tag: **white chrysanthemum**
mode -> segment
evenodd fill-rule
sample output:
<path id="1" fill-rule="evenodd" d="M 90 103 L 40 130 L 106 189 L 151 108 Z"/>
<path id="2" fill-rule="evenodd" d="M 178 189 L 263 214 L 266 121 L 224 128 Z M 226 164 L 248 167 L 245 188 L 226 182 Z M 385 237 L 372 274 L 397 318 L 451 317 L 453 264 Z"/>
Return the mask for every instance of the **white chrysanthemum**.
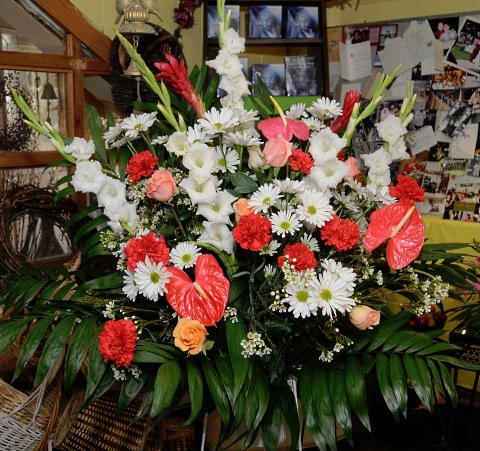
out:
<path id="1" fill-rule="evenodd" d="M 162 262 L 156 263 L 151 262 L 147 255 L 144 262 L 138 262 L 134 274 L 134 280 L 138 288 L 140 294 L 141 294 L 148 299 L 155 302 L 158 301 L 159 297 L 168 292 L 166 285 L 170 279 L 170 274 L 168 271 L 168 267 L 164 266 Z"/>
<path id="2" fill-rule="evenodd" d="M 237 151 L 233 149 L 229 148 L 224 144 L 222 147 L 218 146 L 215 149 L 215 160 L 217 164 L 217 167 L 220 172 L 225 173 L 229 172 L 232 173 L 236 172 L 238 166 L 240 162 L 239 156 Z"/>
<path id="3" fill-rule="evenodd" d="M 340 103 L 335 100 L 331 100 L 325 97 L 323 97 L 312 103 L 311 107 L 307 108 L 307 111 L 313 116 L 323 121 L 327 119 L 339 117 L 342 113 L 342 109 Z"/>
<path id="4" fill-rule="evenodd" d="M 202 242 L 213 245 L 219 249 L 231 254 L 233 253 L 234 244 L 234 240 L 231 231 L 227 225 L 207 222 L 204 222 L 203 224 L 205 228 L 204 232 L 200 235 L 197 241 Z"/>
<path id="5" fill-rule="evenodd" d="M 310 281 L 310 294 L 315 299 L 318 304 L 318 307 L 322 309 L 322 315 L 327 316 L 333 319 L 339 313 L 349 312 L 355 305 L 355 301 L 350 296 L 350 292 L 346 288 L 345 282 L 341 280 L 338 276 L 327 271 L 324 271 L 316 277 L 313 277 Z"/>
<path id="6" fill-rule="evenodd" d="M 124 223 L 133 229 L 135 225 L 138 218 L 137 211 L 137 204 L 132 202 L 128 202 L 120 206 L 116 205 L 110 205 L 104 209 L 105 215 L 110 219 L 107 223 L 116 234 L 122 234 L 124 230 L 122 223 Z"/>
<path id="7" fill-rule="evenodd" d="M 303 244 L 310 250 L 313 252 L 320 252 L 319 241 L 310 234 L 306 233 L 301 237 L 300 242 Z"/>
<path id="8" fill-rule="evenodd" d="M 178 156 L 182 156 L 186 154 L 189 150 L 191 145 L 187 137 L 184 132 L 178 131 L 170 135 L 167 142 L 165 144 L 165 148 L 171 153 L 173 153 Z"/>
<path id="9" fill-rule="evenodd" d="M 223 142 L 226 145 L 230 147 L 239 146 L 246 147 L 250 147 L 259 145 L 264 142 L 258 138 L 252 135 L 243 131 L 237 131 L 231 132 L 225 134 Z"/>
<path id="10" fill-rule="evenodd" d="M 196 205 L 200 203 L 209 203 L 214 202 L 217 194 L 216 187 L 217 178 L 213 176 L 203 183 L 198 183 L 189 173 L 189 176 L 181 181 L 179 185 L 182 188 L 187 192 L 193 205 Z"/>
<path id="11" fill-rule="evenodd" d="M 287 110 L 285 114 L 288 118 L 297 120 L 302 118 L 306 116 L 306 107 L 305 103 L 301 102 L 293 105 Z"/>
<path id="12" fill-rule="evenodd" d="M 332 195 L 335 201 L 335 206 L 339 205 L 348 211 L 355 213 L 360 211 L 359 207 L 355 201 L 358 200 L 358 196 L 353 196 L 352 193 L 348 194 L 342 191 L 332 191 Z"/>
<path id="13" fill-rule="evenodd" d="M 121 137 L 121 138 L 115 141 L 114 141 L 108 146 L 107 147 L 111 149 L 119 148 L 126 144 L 128 142 L 127 138 L 123 137 Z"/>
<path id="14" fill-rule="evenodd" d="M 234 110 L 230 108 L 223 108 L 219 110 L 213 107 L 204 114 L 203 118 L 199 119 L 198 122 L 203 128 L 205 130 L 212 133 L 222 133 L 230 129 L 238 124 L 238 118 Z"/>
<path id="15" fill-rule="evenodd" d="M 325 161 L 337 158 L 337 154 L 346 146 L 347 142 L 345 138 L 340 138 L 337 134 L 332 132 L 330 128 L 325 128 L 314 134 L 309 138 L 310 144 L 309 151 L 313 158 L 316 164 L 323 164 Z"/>
<path id="16" fill-rule="evenodd" d="M 240 37 L 238 33 L 234 29 L 230 28 L 222 34 L 221 39 L 224 49 L 233 54 L 241 53 L 245 51 L 245 38 Z"/>
<path id="17" fill-rule="evenodd" d="M 263 246 L 259 253 L 262 255 L 268 255 L 272 256 L 272 255 L 276 254 L 281 245 L 278 241 L 274 240 L 271 240 L 267 245 Z"/>
<path id="18" fill-rule="evenodd" d="M 272 232 L 283 237 L 288 234 L 293 236 L 301 227 L 301 223 L 298 217 L 294 211 L 280 211 L 277 213 L 272 214 L 270 218 L 272 225 Z"/>
<path id="19" fill-rule="evenodd" d="M 134 273 L 131 271 L 127 269 L 124 274 L 123 276 L 124 284 L 122 288 L 122 290 L 127 297 L 132 301 L 135 301 L 135 299 L 139 292 L 137 285 L 134 278 Z"/>
<path id="20" fill-rule="evenodd" d="M 197 215 L 201 215 L 210 222 L 222 224 L 231 224 L 230 218 L 229 216 L 234 213 L 234 210 L 232 204 L 237 198 L 227 191 L 219 191 L 213 202 L 208 204 L 204 203 L 199 203 L 197 210 Z"/>
<path id="21" fill-rule="evenodd" d="M 203 143 L 197 143 L 192 145 L 190 149 L 183 159 L 183 165 L 190 170 L 190 175 L 194 178 L 197 183 L 203 183 L 207 181 L 216 170 L 216 166 L 217 164 L 215 156 L 216 156 L 214 148 L 210 147 Z"/>
<path id="22" fill-rule="evenodd" d="M 151 144 L 154 145 L 163 145 L 167 143 L 169 138 L 169 135 L 162 135 L 164 136 L 159 136 L 156 138 L 152 140 Z"/>
<path id="23" fill-rule="evenodd" d="M 250 95 L 249 87 L 249 83 L 242 72 L 241 72 L 234 76 L 222 76 L 219 84 L 219 88 L 222 89 L 228 93 L 228 96 L 223 97 L 221 100 L 222 106 L 228 107 L 228 103 L 233 102 L 234 103 L 238 102 L 242 102 L 240 107 L 243 107 L 243 101 L 242 96 Z M 233 106 L 230 108 L 234 108 Z"/>
<path id="24" fill-rule="evenodd" d="M 317 132 L 326 127 L 319 119 L 312 117 L 308 117 L 310 118 L 303 118 L 302 121 L 304 123 L 308 126 L 311 131 L 316 132 Z"/>
<path id="25" fill-rule="evenodd" d="M 93 141 L 87 141 L 83 138 L 75 137 L 70 144 L 65 146 L 64 151 L 69 154 L 70 154 L 78 161 L 85 161 L 89 160 L 92 155 L 94 154 L 95 150 L 95 146 Z"/>
<path id="26" fill-rule="evenodd" d="M 379 123 L 376 123 L 375 126 L 381 138 L 388 143 L 393 143 L 396 141 L 407 132 L 407 129 L 403 126 L 400 118 L 390 113 L 384 120 Z"/>
<path id="27" fill-rule="evenodd" d="M 348 292 L 353 293 L 355 285 L 356 275 L 352 268 L 344 267 L 341 262 L 336 261 L 333 259 L 325 259 L 321 261 L 321 265 L 324 269 L 330 273 L 335 275 L 341 280 L 345 283 L 345 287 Z"/>
<path id="28" fill-rule="evenodd" d="M 281 191 L 286 194 L 298 194 L 302 193 L 305 189 L 305 182 L 302 180 L 292 180 L 288 177 L 284 179 L 274 179 L 273 182 L 276 186 L 280 187 Z"/>
<path id="29" fill-rule="evenodd" d="M 298 196 L 299 204 L 297 207 L 296 212 L 300 220 L 305 221 L 318 227 L 322 227 L 328 221 L 333 217 L 333 207 L 330 205 L 328 196 L 315 190 L 307 190 Z"/>
<path id="30" fill-rule="evenodd" d="M 390 166 L 392 159 L 389 153 L 382 147 L 370 154 L 362 154 L 361 157 L 364 161 L 365 165 L 369 168 L 369 174 L 382 174 L 390 170 Z"/>
<path id="31" fill-rule="evenodd" d="M 125 135 L 128 139 L 132 140 L 137 138 L 140 136 L 140 132 L 146 132 L 152 126 L 156 119 L 157 113 L 153 112 L 151 113 L 143 113 L 139 115 L 131 114 L 130 117 L 124 119 L 121 123 L 121 128 L 125 131 Z"/>
<path id="32" fill-rule="evenodd" d="M 310 180 L 321 190 L 325 190 L 328 188 L 335 188 L 342 180 L 342 179 L 348 175 L 348 168 L 345 163 L 337 159 L 333 159 L 325 162 L 324 164 L 312 167 L 310 173 L 306 178 Z"/>
<path id="33" fill-rule="evenodd" d="M 405 160 L 410 158 L 410 155 L 408 154 L 406 145 L 403 137 L 400 137 L 398 140 L 388 145 L 388 152 L 391 156 L 392 160 Z"/>
<path id="34" fill-rule="evenodd" d="M 389 170 L 382 174 L 369 173 L 368 176 L 370 182 L 375 184 L 378 186 L 388 187 L 391 183 L 391 179 L 390 172 Z"/>
<path id="35" fill-rule="evenodd" d="M 255 213 L 264 213 L 268 212 L 269 208 L 276 205 L 276 203 L 284 197 L 281 193 L 281 188 L 272 184 L 266 184 L 261 186 L 260 186 L 258 190 L 252 195 L 249 201 L 249 205 Z"/>
<path id="36" fill-rule="evenodd" d="M 212 68 L 220 75 L 227 75 L 235 73 L 237 74 L 242 71 L 242 65 L 239 60 L 237 56 L 233 54 L 223 47 L 218 53 L 215 59 L 206 62 L 207 66 Z"/>
<path id="37" fill-rule="evenodd" d="M 193 243 L 182 242 L 178 244 L 171 250 L 169 255 L 171 264 L 176 267 L 183 269 L 190 268 L 194 266 L 198 258 L 201 254 L 201 249 Z"/>
<path id="38" fill-rule="evenodd" d="M 101 189 L 105 183 L 107 176 L 102 171 L 101 163 L 97 161 L 79 161 L 76 165 L 76 169 L 71 182 L 72 185 L 77 192 L 89 193 L 89 192 L 97 194 Z"/>
<path id="39" fill-rule="evenodd" d="M 123 131 L 121 123 L 116 123 L 115 125 L 111 127 L 103 134 L 103 139 L 104 137 L 106 147 L 108 147 L 108 145 L 116 140 L 122 132 Z"/>
<path id="40" fill-rule="evenodd" d="M 114 209 L 116 208 L 115 205 L 119 207 L 127 202 L 126 197 L 126 189 L 124 183 L 116 179 L 107 176 L 105 179 L 105 183 L 97 195 L 97 199 L 99 206 Z"/>
<path id="41" fill-rule="evenodd" d="M 290 305 L 288 311 L 293 313 L 294 317 L 297 318 L 301 317 L 304 318 L 317 314 L 317 310 L 319 305 L 315 298 L 312 297 L 309 292 L 309 285 L 304 281 L 297 283 L 288 283 L 285 288 L 287 294 L 283 300 Z"/>

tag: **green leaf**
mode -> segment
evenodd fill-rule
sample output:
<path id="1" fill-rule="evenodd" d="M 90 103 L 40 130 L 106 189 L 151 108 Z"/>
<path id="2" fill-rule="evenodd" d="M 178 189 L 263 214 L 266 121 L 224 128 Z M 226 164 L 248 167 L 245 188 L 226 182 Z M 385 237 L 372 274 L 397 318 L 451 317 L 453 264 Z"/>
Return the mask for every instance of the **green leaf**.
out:
<path id="1" fill-rule="evenodd" d="M 390 376 L 392 385 L 398 404 L 399 411 L 406 417 L 407 413 L 408 390 L 407 383 L 407 379 L 405 369 L 403 362 L 401 358 L 398 354 L 390 354 Z"/>
<path id="2" fill-rule="evenodd" d="M 404 312 L 400 312 L 391 318 L 381 324 L 381 327 L 377 327 L 373 338 L 372 338 L 367 350 L 372 351 L 378 348 L 383 345 L 390 336 L 397 331 L 400 327 L 404 326 L 407 320 L 410 315 Z"/>
<path id="3" fill-rule="evenodd" d="M 458 402 L 458 396 L 455 385 L 452 378 L 450 369 L 446 367 L 443 363 L 439 362 L 438 361 L 438 365 L 444 386 L 448 394 L 453 407 L 456 409 Z"/>
<path id="4" fill-rule="evenodd" d="M 266 451 L 277 451 L 280 433 L 282 423 L 282 411 L 280 403 L 278 399 L 272 391 L 272 394 L 269 406 L 264 416 L 262 423 L 262 431 L 263 439 Z"/>
<path id="5" fill-rule="evenodd" d="M 43 380 L 49 371 L 57 362 L 66 346 L 66 343 L 69 337 L 76 319 L 76 315 L 69 315 L 62 319 L 53 330 L 46 342 L 39 360 L 34 381 L 34 387 L 38 386 Z"/>
<path id="6" fill-rule="evenodd" d="M 442 379 L 439 370 L 436 365 L 434 361 L 433 361 L 429 359 L 428 358 L 427 363 L 430 371 L 436 388 L 440 394 L 444 397 L 445 397 L 445 392 Z"/>
<path id="7" fill-rule="evenodd" d="M 21 319 L 12 321 L 7 321 L 3 323 L 0 323 L 0 355 L 6 352 L 12 345 L 22 334 L 27 326 L 35 318 L 31 317 L 26 317 Z"/>
<path id="8" fill-rule="evenodd" d="M 191 401 L 191 412 L 190 416 L 184 424 L 186 426 L 192 424 L 198 417 L 203 410 L 203 380 L 201 372 L 196 362 L 191 359 L 187 359 L 186 362 L 187 376 L 189 388 L 190 397 Z"/>
<path id="9" fill-rule="evenodd" d="M 332 405 L 337 420 L 339 425 L 343 431 L 348 442 L 353 446 L 352 422 L 350 406 L 347 396 L 344 371 L 339 369 L 332 368 L 328 373 L 328 383 Z"/>
<path id="10" fill-rule="evenodd" d="M 176 360 L 171 360 L 159 366 L 154 386 L 154 394 L 152 407 L 150 415 L 154 417 L 163 414 L 171 405 L 181 381 L 182 373 L 179 362 Z"/>
<path id="11" fill-rule="evenodd" d="M 371 427 L 368 413 L 366 387 L 365 378 L 360 360 L 355 356 L 350 354 L 346 356 L 345 369 L 345 382 L 348 398 L 353 409 L 359 419 L 366 429 L 371 432 Z"/>
<path id="12" fill-rule="evenodd" d="M 258 188 L 257 184 L 252 178 L 247 175 L 239 172 L 231 174 L 231 180 L 234 185 L 237 192 L 243 194 L 247 194 L 255 192 Z"/>
<path id="13" fill-rule="evenodd" d="M 87 103 L 86 107 L 87 113 L 87 122 L 91 137 L 95 145 L 95 155 L 99 161 L 106 163 L 107 160 L 104 141 L 103 136 L 103 132 L 102 121 L 97 109 L 93 106 Z"/>
<path id="14" fill-rule="evenodd" d="M 124 411 L 125 407 L 133 401 L 136 397 L 144 385 L 147 379 L 148 375 L 147 373 L 141 373 L 138 379 L 130 375 L 122 385 L 116 410 L 116 414 L 119 415 Z"/>
<path id="15" fill-rule="evenodd" d="M 226 323 L 226 327 L 227 341 L 230 359 L 234 377 L 234 383 L 232 404 L 234 404 L 245 382 L 250 366 L 250 360 L 241 355 L 243 349 L 241 345 L 242 340 L 247 338 L 245 327 L 242 321 L 234 322 L 227 320 Z"/>
<path id="16" fill-rule="evenodd" d="M 74 382 L 77 375 L 86 356 L 94 334 L 96 323 L 96 317 L 91 317 L 82 320 L 77 326 L 70 340 L 65 360 L 64 380 L 63 383 L 64 391 L 68 391 Z"/>
<path id="17" fill-rule="evenodd" d="M 102 214 L 90 220 L 85 224 L 81 227 L 79 229 L 76 233 L 74 239 L 74 243 L 77 244 L 85 237 L 92 232 L 96 232 L 100 228 L 105 225 L 108 219 L 105 215 Z"/>
<path id="18" fill-rule="evenodd" d="M 45 335 L 48 329 L 56 316 L 48 316 L 39 320 L 29 332 L 21 348 L 18 358 L 15 372 L 13 378 L 14 381 L 21 373 L 26 364 L 34 354 Z"/>
<path id="19" fill-rule="evenodd" d="M 330 393 L 328 387 L 328 380 L 327 369 L 323 368 L 314 368 L 313 398 L 313 402 L 317 413 L 317 417 L 319 421 L 319 426 L 322 434 L 325 438 L 327 444 L 331 449 L 335 449 L 336 445 L 336 429 L 335 416 L 330 397 Z"/>
<path id="20" fill-rule="evenodd" d="M 424 356 L 433 354 L 445 351 L 456 351 L 461 350 L 461 348 L 450 343 L 435 343 L 417 352 L 417 355 Z"/>
<path id="21" fill-rule="evenodd" d="M 390 363 L 388 357 L 384 354 L 379 353 L 377 356 L 376 372 L 380 390 L 382 394 L 384 400 L 387 406 L 391 412 L 398 421 L 399 418 L 399 403 L 394 390 L 390 374 L 391 374 Z"/>
<path id="22" fill-rule="evenodd" d="M 281 404 L 284 417 L 286 423 L 290 432 L 291 438 L 291 443 L 290 450 L 294 451 L 299 440 L 300 434 L 300 424 L 296 400 L 290 387 L 289 387 L 286 382 L 277 387 L 278 398 Z"/>
<path id="23" fill-rule="evenodd" d="M 433 410 L 434 397 L 433 396 L 433 390 L 431 382 L 431 376 L 427 366 L 423 359 L 416 356 L 412 356 L 408 354 L 404 354 L 403 358 L 407 374 L 408 377 L 412 386 L 422 403 L 428 408 L 430 412 Z"/>
<path id="24" fill-rule="evenodd" d="M 84 407 L 90 403 L 94 402 L 96 398 L 92 398 L 93 393 L 94 394 L 97 387 L 100 383 L 103 376 L 107 368 L 107 366 L 103 358 L 100 353 L 98 334 L 103 330 L 104 324 L 102 324 L 99 328 L 90 348 L 89 355 L 89 359 L 87 377 L 87 383 L 83 405 Z"/>
<path id="25" fill-rule="evenodd" d="M 138 350 L 138 348 L 135 352 L 132 363 L 151 363 L 162 364 L 172 359 L 170 358 L 165 358 L 164 356 L 148 351 Z"/>

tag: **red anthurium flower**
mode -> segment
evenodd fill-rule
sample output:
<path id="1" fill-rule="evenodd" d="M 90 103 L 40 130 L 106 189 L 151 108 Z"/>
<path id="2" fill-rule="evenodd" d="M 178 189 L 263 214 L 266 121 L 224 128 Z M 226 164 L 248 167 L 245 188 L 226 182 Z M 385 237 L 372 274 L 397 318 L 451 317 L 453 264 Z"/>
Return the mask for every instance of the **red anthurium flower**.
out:
<path id="1" fill-rule="evenodd" d="M 294 136 L 303 141 L 307 140 L 310 135 L 310 129 L 306 124 L 299 120 L 290 119 L 286 117 L 281 108 L 274 98 L 270 97 L 275 106 L 279 112 L 280 116 L 263 120 L 258 123 L 258 127 L 265 137 L 270 140 L 277 138 L 280 136 L 289 142 Z"/>
<path id="2" fill-rule="evenodd" d="M 364 246 L 370 253 L 388 239 L 386 254 L 387 261 L 390 267 L 394 269 L 400 269 L 408 265 L 420 254 L 424 241 L 424 225 L 421 217 L 418 211 L 414 206 L 404 202 L 397 202 L 397 203 L 386 206 L 372 213 L 369 224 L 364 237 Z"/>
<path id="3" fill-rule="evenodd" d="M 355 105 L 360 99 L 361 93 L 357 91 L 348 91 L 345 96 L 344 100 L 343 109 L 343 114 L 336 119 L 333 123 L 330 128 L 332 132 L 336 133 L 346 127 L 347 125 Z"/>
<path id="4" fill-rule="evenodd" d="M 224 275 L 222 269 L 216 260 L 212 255 L 206 254 L 200 256 L 197 260 L 195 270 L 195 281 L 193 282 L 184 270 L 174 267 L 169 267 L 170 279 L 166 286 L 167 290 L 166 299 L 174 310 L 182 317 L 197 320 L 205 326 L 213 326 L 222 318 L 227 304 L 230 286 L 229 280 Z"/>
<path id="5" fill-rule="evenodd" d="M 161 79 L 168 84 L 194 108 L 199 117 L 203 117 L 203 103 L 200 97 L 196 92 L 189 80 L 187 70 L 183 59 L 179 60 L 172 55 L 168 54 L 163 54 L 168 61 L 155 63 L 154 65 L 158 68 L 159 72 L 156 76 L 157 79 Z"/>

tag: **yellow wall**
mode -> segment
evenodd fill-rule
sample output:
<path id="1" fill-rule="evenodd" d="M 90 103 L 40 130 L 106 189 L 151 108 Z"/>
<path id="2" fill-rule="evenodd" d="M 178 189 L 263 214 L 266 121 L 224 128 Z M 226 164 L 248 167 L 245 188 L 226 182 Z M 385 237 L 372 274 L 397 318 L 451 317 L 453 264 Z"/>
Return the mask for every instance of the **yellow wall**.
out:
<path id="1" fill-rule="evenodd" d="M 430 0 L 334 0 L 327 3 L 327 23 L 328 27 L 369 22 L 393 21 L 403 19 L 419 19 L 431 16 L 438 16 L 454 14 L 462 14 L 473 11 L 480 12 L 480 2 L 476 0 L 452 0 L 448 1 Z M 111 38 L 114 34 L 116 12 L 114 0 L 69 0 L 96 26 Z M 202 62 L 203 52 L 203 37 L 202 12 L 201 8 L 196 10 L 195 19 L 196 23 L 192 29 L 183 31 L 183 36 L 181 40 L 184 46 L 184 53 L 189 67 Z M 157 0 L 163 21 L 159 24 L 172 34 L 177 26 L 173 21 L 173 10 L 178 4 L 178 0 Z M 155 16 L 151 16 L 153 22 L 159 23 Z"/>

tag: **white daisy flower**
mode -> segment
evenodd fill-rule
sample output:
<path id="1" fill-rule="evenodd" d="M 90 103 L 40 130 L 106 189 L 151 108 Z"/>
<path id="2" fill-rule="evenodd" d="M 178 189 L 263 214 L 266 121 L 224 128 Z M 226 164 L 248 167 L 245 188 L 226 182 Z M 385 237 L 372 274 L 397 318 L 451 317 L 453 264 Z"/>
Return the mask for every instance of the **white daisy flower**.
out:
<path id="1" fill-rule="evenodd" d="M 377 185 L 374 183 L 370 183 L 366 185 L 366 190 L 365 192 L 369 200 L 378 202 L 384 205 L 389 205 L 396 202 L 396 198 L 390 195 L 389 186 L 381 185 Z"/>
<path id="2" fill-rule="evenodd" d="M 230 229 L 227 225 L 223 224 L 214 223 L 208 222 L 203 223 L 205 229 L 199 237 L 197 241 L 206 243 L 215 246 L 219 249 L 231 254 L 233 253 L 234 244 L 234 240 Z"/>
<path id="3" fill-rule="evenodd" d="M 300 242 L 303 244 L 310 250 L 314 252 L 320 252 L 319 241 L 310 234 L 306 233 L 301 237 Z"/>
<path id="4" fill-rule="evenodd" d="M 168 267 L 164 266 L 162 262 L 156 263 L 151 262 L 147 255 L 144 262 L 138 262 L 134 274 L 134 280 L 140 293 L 148 299 L 155 302 L 158 301 L 159 297 L 168 292 L 166 285 L 170 279 L 170 274 L 168 271 Z"/>
<path id="5" fill-rule="evenodd" d="M 285 114 L 288 118 L 296 120 L 306 116 L 306 107 L 305 103 L 298 103 L 293 105 L 287 110 Z"/>
<path id="6" fill-rule="evenodd" d="M 204 203 L 199 203 L 197 210 L 197 215 L 201 215 L 210 222 L 215 223 L 231 225 L 230 216 L 235 212 L 232 206 L 232 204 L 237 198 L 227 191 L 219 191 L 213 202 L 208 204 Z"/>
<path id="7" fill-rule="evenodd" d="M 140 136 L 140 132 L 146 132 L 152 126 L 156 119 L 157 113 L 153 112 L 151 113 L 143 113 L 139 115 L 131 114 L 130 117 L 124 119 L 121 123 L 121 128 L 125 131 L 125 135 L 128 139 L 132 140 L 137 138 Z"/>
<path id="8" fill-rule="evenodd" d="M 215 158 L 217 165 L 218 169 L 223 173 L 235 173 L 240 162 L 239 156 L 237 151 L 233 149 L 229 148 L 224 144 L 222 147 L 218 146 L 215 149 Z"/>
<path id="9" fill-rule="evenodd" d="M 273 182 L 276 186 L 280 187 L 281 191 L 286 194 L 298 194 L 302 193 L 305 189 L 305 182 L 302 180 L 292 180 L 288 177 L 284 179 L 274 179 Z"/>
<path id="10" fill-rule="evenodd" d="M 183 179 L 178 185 L 185 190 L 190 198 L 192 204 L 195 205 L 202 203 L 213 203 L 217 195 L 216 185 L 217 179 L 216 177 L 212 176 L 207 180 L 203 183 L 198 183 L 190 173 L 188 177 Z"/>
<path id="11" fill-rule="evenodd" d="M 187 132 L 187 140 L 190 144 L 201 143 L 207 143 L 207 144 L 211 142 L 213 138 L 212 137 L 213 135 L 205 130 L 198 124 L 194 124 L 193 128 L 192 126 L 188 127 Z"/>
<path id="12" fill-rule="evenodd" d="M 287 234 L 292 235 L 299 231 L 301 227 L 301 223 L 298 217 L 295 212 L 290 210 L 291 211 L 280 211 L 277 213 L 272 214 L 270 219 L 272 224 L 272 232 L 283 237 Z"/>
<path id="13" fill-rule="evenodd" d="M 348 194 L 348 195 L 343 192 L 333 191 L 332 195 L 335 200 L 335 205 L 341 205 L 345 209 L 353 213 L 359 212 L 360 210 L 355 200 L 360 198 L 357 196 L 352 196 L 352 194 Z"/>
<path id="14" fill-rule="evenodd" d="M 255 213 L 264 213 L 268 212 L 269 208 L 276 205 L 277 202 L 284 197 L 281 193 L 281 188 L 272 184 L 264 184 L 252 195 L 249 201 L 249 206 L 253 209 Z"/>
<path id="15" fill-rule="evenodd" d="M 349 312 L 355 305 L 355 301 L 350 296 L 351 293 L 346 289 L 345 284 L 338 276 L 327 271 L 325 271 L 316 277 L 313 277 L 310 281 L 310 295 L 315 299 L 318 304 L 318 307 L 322 309 L 322 315 L 328 316 L 332 319 L 337 316 L 337 312 L 342 313 Z"/>
<path id="16" fill-rule="evenodd" d="M 103 173 L 101 163 L 97 161 L 78 161 L 76 165 L 76 169 L 71 181 L 72 185 L 77 192 L 89 193 L 89 192 L 97 194 L 102 188 L 105 183 L 107 176 Z"/>
<path id="17" fill-rule="evenodd" d="M 197 183 L 203 183 L 207 181 L 216 170 L 216 162 L 214 149 L 203 143 L 197 143 L 192 145 L 189 151 L 183 158 L 183 165 L 190 170 L 190 175 L 194 178 Z"/>
<path id="18" fill-rule="evenodd" d="M 93 155 L 95 151 L 95 147 L 94 142 L 90 140 L 88 142 L 83 138 L 75 137 L 70 144 L 65 146 L 64 151 L 69 154 L 70 154 L 78 161 L 85 161 L 89 160 L 92 155 Z"/>
<path id="19" fill-rule="evenodd" d="M 328 188 L 335 188 L 348 174 L 348 169 L 345 163 L 335 158 L 327 161 L 323 164 L 312 167 L 310 173 L 307 177 L 307 179 L 313 182 L 319 190 L 325 190 Z"/>
<path id="20" fill-rule="evenodd" d="M 267 245 L 263 246 L 259 253 L 261 254 L 259 255 L 269 255 L 271 256 L 276 254 L 281 245 L 278 241 L 274 240 L 271 240 Z"/>
<path id="21" fill-rule="evenodd" d="M 255 137 L 250 134 L 243 131 L 237 131 L 231 132 L 225 134 L 223 142 L 227 146 L 231 147 L 235 146 L 250 147 L 262 144 L 262 141 L 257 137 Z"/>
<path id="22" fill-rule="evenodd" d="M 203 128 L 205 130 L 214 133 L 222 133 L 238 124 L 238 118 L 234 110 L 230 108 L 223 108 L 219 110 L 213 107 L 204 114 L 203 118 L 199 119 L 198 122 Z"/>
<path id="23" fill-rule="evenodd" d="M 265 266 L 263 271 L 266 279 L 268 280 L 272 280 L 278 273 L 278 269 L 277 267 L 270 264 L 265 265 Z"/>
<path id="24" fill-rule="evenodd" d="M 113 149 L 121 147 L 127 143 L 128 142 L 127 138 L 123 137 L 122 137 L 118 140 L 114 141 L 109 145 L 107 145 L 107 148 Z"/>
<path id="25" fill-rule="evenodd" d="M 379 123 L 376 123 L 375 126 L 377 129 L 379 135 L 382 139 L 388 143 L 393 143 L 396 141 L 407 132 L 407 129 L 403 126 L 400 118 L 390 113 L 384 120 Z"/>
<path id="26" fill-rule="evenodd" d="M 329 199 L 326 195 L 315 190 L 307 190 L 298 196 L 299 200 L 299 204 L 297 207 L 296 212 L 300 220 L 305 221 L 318 227 L 322 227 L 328 221 L 333 217 L 333 207 L 329 204 Z"/>
<path id="27" fill-rule="evenodd" d="M 193 243 L 182 242 L 176 245 L 170 252 L 170 261 L 173 266 L 183 269 L 190 268 L 194 266 L 198 258 L 201 254 L 201 249 Z"/>
<path id="28" fill-rule="evenodd" d="M 299 283 L 288 283 L 285 288 L 287 294 L 283 301 L 290 305 L 288 311 L 293 313 L 294 317 L 297 318 L 301 317 L 304 318 L 317 314 L 317 310 L 319 306 L 318 302 L 310 295 L 308 282 L 303 281 Z"/>
<path id="29" fill-rule="evenodd" d="M 345 289 L 353 294 L 355 285 L 356 275 L 352 268 L 344 267 L 341 262 L 338 262 L 333 259 L 325 259 L 321 262 L 321 266 L 327 271 L 337 276 L 341 280 L 345 283 Z"/>
<path id="30" fill-rule="evenodd" d="M 303 118 L 302 121 L 304 123 L 308 126 L 311 131 L 316 132 L 317 132 L 326 127 L 326 125 L 322 123 L 319 119 L 312 117 L 308 117 L 310 118 Z"/>
<path id="31" fill-rule="evenodd" d="M 110 177 L 106 177 L 105 182 L 103 186 L 100 190 L 97 195 L 98 205 L 104 207 L 115 209 L 115 206 L 111 206 L 112 204 L 116 205 L 121 206 L 127 202 L 126 197 L 126 188 L 124 183 L 119 180 Z"/>
<path id="32" fill-rule="evenodd" d="M 325 97 L 322 97 L 314 102 L 310 108 L 307 108 L 307 111 L 313 116 L 323 121 L 327 119 L 339 117 L 342 113 L 342 109 L 340 103 L 335 100 L 331 100 Z"/>
<path id="33" fill-rule="evenodd" d="M 178 131 L 170 135 L 167 142 L 165 143 L 165 147 L 169 152 L 173 153 L 178 156 L 182 156 L 186 154 L 189 150 L 191 145 L 187 137 L 184 132 Z"/>
<path id="34" fill-rule="evenodd" d="M 347 140 L 338 136 L 337 134 L 332 132 L 330 128 L 325 128 L 314 134 L 309 138 L 310 144 L 309 151 L 314 160 L 316 165 L 325 163 L 327 160 L 336 159 L 338 153 L 347 145 Z"/>
<path id="35" fill-rule="evenodd" d="M 124 285 L 122 289 L 124 293 L 131 301 L 135 301 L 135 299 L 139 292 L 137 285 L 134 278 L 134 273 L 131 271 L 127 269 L 123 275 Z"/>
<path id="36" fill-rule="evenodd" d="M 169 135 L 162 135 L 164 136 L 159 136 L 156 138 L 152 140 L 151 144 L 154 145 L 162 145 L 166 144 L 169 138 Z"/>
<path id="37" fill-rule="evenodd" d="M 108 145 L 116 140 L 122 132 L 123 131 L 121 123 L 116 123 L 116 124 L 108 129 L 103 135 L 103 137 L 105 141 L 105 144 L 108 148 Z"/>

